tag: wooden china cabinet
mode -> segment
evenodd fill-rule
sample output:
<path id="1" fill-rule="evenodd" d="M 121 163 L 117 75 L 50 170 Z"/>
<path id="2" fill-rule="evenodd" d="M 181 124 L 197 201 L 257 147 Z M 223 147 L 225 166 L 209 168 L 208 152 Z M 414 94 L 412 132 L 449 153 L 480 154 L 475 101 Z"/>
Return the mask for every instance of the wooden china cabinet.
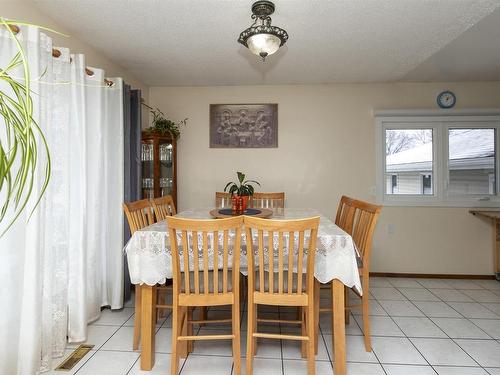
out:
<path id="1" fill-rule="evenodd" d="M 167 135 L 161 135 L 156 133 L 142 132 L 141 145 L 141 162 L 142 172 L 141 185 L 142 199 L 158 198 L 170 194 L 173 198 L 175 206 L 177 206 L 177 184 L 176 161 L 177 145 L 174 137 Z"/>

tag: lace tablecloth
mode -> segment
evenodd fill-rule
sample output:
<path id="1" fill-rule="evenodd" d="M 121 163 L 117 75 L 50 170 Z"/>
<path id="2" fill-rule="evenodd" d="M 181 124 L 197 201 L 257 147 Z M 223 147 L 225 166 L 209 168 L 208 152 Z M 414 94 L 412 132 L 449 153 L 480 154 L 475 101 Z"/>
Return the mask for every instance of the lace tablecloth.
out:
<path id="1" fill-rule="evenodd" d="M 345 286 L 354 287 L 361 292 L 361 284 L 356 261 L 356 250 L 351 237 L 329 219 L 313 209 L 295 209 L 287 208 L 273 216 L 272 219 L 295 219 L 320 216 L 320 222 L 318 233 L 317 249 L 315 259 L 315 278 L 322 283 L 326 283 L 334 279 L 339 279 Z M 141 284 L 154 285 L 158 283 L 164 283 L 166 279 L 172 278 L 172 271 L 171 256 L 166 222 L 162 221 L 135 232 L 125 247 L 126 251 L 131 282 L 135 284 Z M 195 219 L 207 219 L 211 218 L 209 214 L 210 208 L 201 208 L 182 212 L 177 215 L 179 217 Z M 246 251 L 241 251 L 241 264 L 242 272 L 246 272 Z"/>

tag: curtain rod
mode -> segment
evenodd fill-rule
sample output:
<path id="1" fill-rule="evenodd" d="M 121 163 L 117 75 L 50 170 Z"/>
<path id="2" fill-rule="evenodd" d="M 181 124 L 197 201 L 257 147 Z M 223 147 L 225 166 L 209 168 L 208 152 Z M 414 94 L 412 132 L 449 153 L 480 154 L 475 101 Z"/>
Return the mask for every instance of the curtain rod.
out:
<path id="1" fill-rule="evenodd" d="M 6 26 L 8 26 L 12 32 L 16 35 L 20 32 L 20 30 L 19 26 L 11 24 L 10 24 Z M 59 58 L 61 55 L 61 51 L 53 47 L 52 52 L 52 56 L 55 58 Z M 114 82 L 105 78 L 104 81 L 105 84 L 110 87 L 114 85 Z M 93 76 L 94 72 L 88 68 L 85 68 L 85 73 L 89 76 Z M 70 62 L 72 62 L 72 58 L 70 58 Z"/>

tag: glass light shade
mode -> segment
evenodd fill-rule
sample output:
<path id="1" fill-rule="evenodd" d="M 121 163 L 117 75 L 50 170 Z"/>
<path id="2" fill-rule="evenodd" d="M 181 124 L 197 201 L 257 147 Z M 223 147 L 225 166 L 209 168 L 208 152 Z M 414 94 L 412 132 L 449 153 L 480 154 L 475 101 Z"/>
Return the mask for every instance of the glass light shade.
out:
<path id="1" fill-rule="evenodd" d="M 247 45 L 250 51 L 256 55 L 261 56 L 266 56 L 274 54 L 279 48 L 281 44 L 281 40 L 276 36 L 271 34 L 263 33 L 259 33 L 261 34 L 256 34 L 248 38 Z"/>

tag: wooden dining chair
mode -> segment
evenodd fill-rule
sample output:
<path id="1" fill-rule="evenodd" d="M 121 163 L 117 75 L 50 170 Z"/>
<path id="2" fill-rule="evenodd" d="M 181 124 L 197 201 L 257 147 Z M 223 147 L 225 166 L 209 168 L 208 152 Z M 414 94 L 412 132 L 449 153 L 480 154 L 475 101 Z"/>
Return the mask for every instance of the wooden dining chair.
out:
<path id="1" fill-rule="evenodd" d="M 355 245 L 360 255 L 356 254 L 357 260 L 358 270 L 362 280 L 362 294 L 361 296 L 355 288 L 351 289 L 357 296 L 361 298 L 361 304 L 351 305 L 349 301 L 349 293 L 345 293 L 345 303 L 346 323 L 348 323 L 351 309 L 362 307 L 363 328 L 365 348 L 367 352 L 371 352 L 371 338 L 370 327 L 369 304 L 369 282 L 370 260 L 373 234 L 375 229 L 382 206 L 371 204 L 363 201 L 345 197 L 345 206 L 342 212 L 346 211 L 346 214 L 341 214 L 342 219 L 337 222 L 339 226 L 352 236 Z M 321 311 L 333 311 L 333 300 L 331 308 L 321 309 Z M 339 219 L 338 213 L 336 218 Z"/>
<path id="2" fill-rule="evenodd" d="M 355 288 L 352 289 L 357 296 L 361 298 L 361 304 L 355 305 L 350 305 L 349 300 L 349 294 L 347 294 L 346 305 L 346 309 L 349 314 L 351 308 L 362 307 L 363 326 L 365 347 L 366 351 L 371 351 L 371 338 L 370 327 L 369 304 L 369 282 L 370 262 L 373 236 L 375 229 L 382 207 L 378 205 L 371 204 L 357 199 L 354 203 L 356 210 L 354 222 L 352 230 L 352 237 L 359 253 L 358 264 L 358 269 L 362 279 L 362 286 L 363 292 L 361 297 Z"/>
<path id="3" fill-rule="evenodd" d="M 274 211 L 278 211 L 284 208 L 285 198 L 285 192 L 257 192 L 253 194 L 253 195 L 250 201 L 250 206 L 253 208 L 268 208 Z"/>
<path id="4" fill-rule="evenodd" d="M 354 205 L 356 199 L 343 195 L 340 200 L 337 211 L 335 220 L 335 224 L 338 226 L 348 234 L 352 236 L 352 231 L 354 223 L 356 208 Z M 350 324 L 350 312 L 347 308 L 345 311 L 345 320 L 346 324 Z M 344 297 L 347 301 L 349 297 L 349 288 L 345 287 Z M 322 284 L 321 286 L 322 290 L 323 288 L 330 289 L 331 285 L 329 284 Z M 327 311 L 331 311 L 328 308 Z"/>
<path id="5" fill-rule="evenodd" d="M 167 222 L 172 248 L 173 286 L 172 352 L 171 365 L 171 375 L 177 375 L 179 366 L 180 342 L 188 342 L 188 351 L 192 350 L 190 344 L 196 340 L 214 340 L 227 339 L 232 340 L 234 371 L 236 375 L 241 375 L 240 332 L 239 266 L 240 258 L 241 230 L 243 222 L 243 216 L 231 218 L 214 220 L 196 220 L 167 217 Z M 223 305 L 232 305 L 231 319 L 203 320 L 193 320 L 191 312 L 194 307 L 220 306 Z M 225 323 L 232 323 L 232 334 L 193 335 L 193 324 Z M 207 368 L 208 374 L 211 368 Z"/>
<path id="6" fill-rule="evenodd" d="M 246 234 L 248 273 L 248 318 L 246 374 L 252 375 L 253 357 L 257 351 L 257 338 L 270 339 L 301 340 L 303 344 L 302 349 L 303 356 L 307 352 L 308 366 L 308 374 L 313 375 L 315 371 L 315 352 L 314 348 L 315 338 L 314 307 L 314 262 L 319 222 L 319 217 L 295 220 L 271 220 L 244 216 L 244 223 Z M 301 320 L 285 320 L 258 319 L 258 304 L 278 306 L 293 306 L 301 308 Z M 301 335 L 264 333 L 258 332 L 258 322 L 293 324 L 301 324 Z M 272 248 L 272 254 L 267 250 Z"/>
<path id="7" fill-rule="evenodd" d="M 162 197 L 152 199 L 151 201 L 156 219 L 156 221 L 161 221 L 166 220 L 167 217 L 176 215 L 176 210 L 175 205 L 173 199 L 171 195 L 167 195 Z"/>
<path id="8" fill-rule="evenodd" d="M 154 216 L 150 202 L 148 199 L 144 199 L 132 202 L 123 203 L 123 207 L 129 226 L 132 235 L 138 230 L 150 225 L 154 223 Z M 139 346 L 141 319 L 141 287 L 135 287 L 135 308 L 134 323 L 133 346 L 133 350 L 137 350 Z M 158 298 L 158 302 L 155 306 L 155 310 L 172 308 L 168 305 Z M 160 285 L 155 288 L 157 294 L 168 288 L 164 285 Z"/>
<path id="9" fill-rule="evenodd" d="M 231 200 L 232 196 L 230 193 L 224 192 L 216 192 L 215 195 L 215 207 L 218 208 L 231 208 L 232 204 Z"/>

